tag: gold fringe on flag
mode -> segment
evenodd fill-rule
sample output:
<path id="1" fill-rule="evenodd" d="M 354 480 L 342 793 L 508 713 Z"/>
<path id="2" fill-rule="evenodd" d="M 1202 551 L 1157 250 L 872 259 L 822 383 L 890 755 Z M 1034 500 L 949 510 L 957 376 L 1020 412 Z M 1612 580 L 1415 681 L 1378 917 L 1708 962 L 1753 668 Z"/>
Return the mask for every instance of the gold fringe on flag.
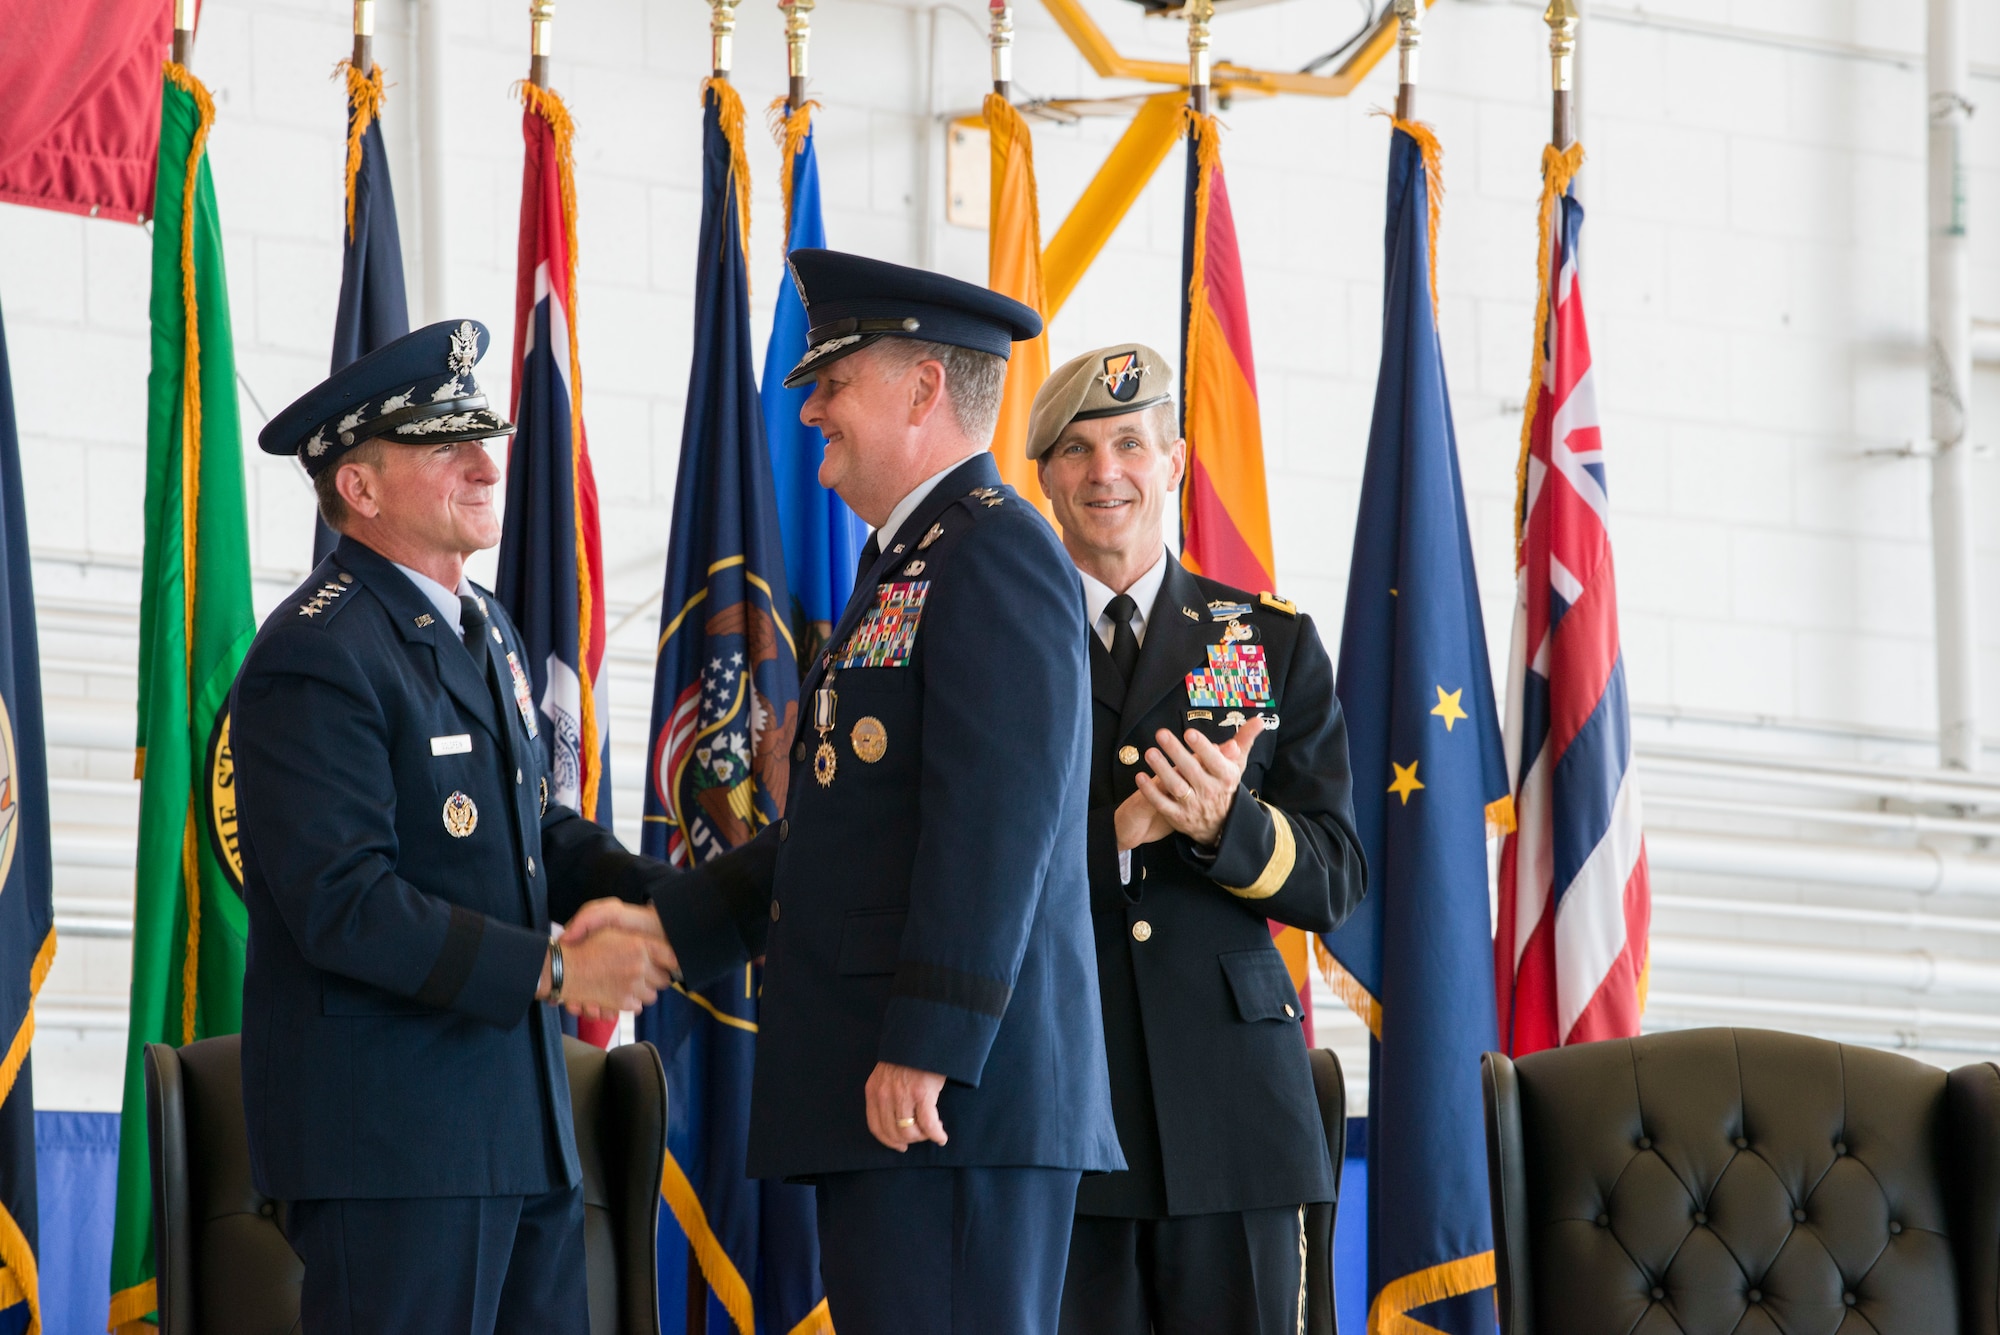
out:
<path id="1" fill-rule="evenodd" d="M 1437 278 L 1438 246 L 1442 196 L 1444 192 L 1441 161 L 1442 155 L 1441 145 L 1433 128 L 1425 123 L 1400 119 L 1384 109 L 1372 113 L 1391 119 L 1393 128 L 1409 134 L 1418 145 L 1425 168 L 1428 206 L 1427 244 L 1429 261 L 1429 276 L 1434 322 L 1440 319 Z"/>
<path id="2" fill-rule="evenodd" d="M 0 1205 L 0 1268 L 0 1309 L 25 1300 L 30 1308 L 24 1335 L 40 1335 L 41 1323 L 37 1259 L 18 1221 Z M 28 1009 L 0 1064 L 0 1104 L 10 1096 L 31 1047 L 35 1029 L 34 1001 L 52 965 L 57 943 L 56 933 L 51 927 L 31 964 Z"/>
<path id="3" fill-rule="evenodd" d="M 1384 1286 L 1370 1306 L 1366 1335 L 1440 1335 L 1434 1327 L 1406 1315 L 1411 1310 L 1496 1284 L 1495 1255 L 1491 1250 L 1432 1266 L 1397 1279 Z"/>
<path id="4" fill-rule="evenodd" d="M 731 176 L 738 213 L 740 243 L 746 259 L 746 286 L 750 236 L 750 181 L 744 137 L 745 110 L 740 95 L 727 78 L 712 77 L 702 81 L 703 102 L 712 94 L 717 102 L 720 125 L 731 150 Z"/>
<path id="5" fill-rule="evenodd" d="M 1313 952 L 1323 977 L 1329 987 L 1365 1025 L 1379 1042 L 1382 1032 L 1382 1009 L 1380 1001 L 1344 968 L 1315 933 L 1312 937 Z"/>
<path id="6" fill-rule="evenodd" d="M 552 130 L 565 233 L 568 352 L 570 374 L 572 474 L 580 478 L 584 466 L 583 393 L 579 345 L 580 303 L 577 280 L 578 232 L 573 150 L 574 123 L 562 99 L 554 91 L 524 80 L 515 85 L 527 110 L 545 120 Z M 582 773 L 581 815 L 594 820 L 602 781 L 602 749 L 589 652 L 594 613 L 591 572 L 582 507 L 582 487 L 574 487 L 573 524 L 578 585 L 579 641 L 577 657 L 581 716 L 580 765 Z"/>
<path id="7" fill-rule="evenodd" d="M 754 1303 L 747 1285 L 710 1225 L 698 1194 L 671 1152 L 666 1153 L 659 1191 L 689 1241 L 702 1275 L 742 1335 L 755 1335 Z"/>
<path id="8" fill-rule="evenodd" d="M 1564 196 L 1585 158 L 1581 142 L 1573 142 L 1566 150 L 1545 144 L 1543 158 L 1544 186 L 1538 211 L 1537 272 L 1538 282 L 1530 383 L 1526 395 L 1516 480 L 1515 549 L 1517 566 L 1521 559 L 1521 546 L 1524 536 L 1527 474 L 1532 428 L 1541 397 L 1547 362 L 1546 338 L 1552 313 L 1551 296 L 1553 233 L 1557 203 Z"/>
<path id="9" fill-rule="evenodd" d="M 344 58 L 335 65 L 336 77 L 344 71 L 350 110 L 345 174 L 347 234 L 350 242 L 354 240 L 357 180 L 363 157 L 362 141 L 368 127 L 379 115 L 384 95 L 383 71 L 377 64 L 365 75 L 355 68 L 351 60 Z"/>
<path id="10" fill-rule="evenodd" d="M 163 67 L 165 80 L 188 94 L 197 107 L 198 123 L 191 139 L 184 179 L 181 224 L 181 256 L 184 314 L 182 450 L 182 544 L 184 611 L 183 630 L 187 702 L 194 701 L 192 630 L 194 626 L 198 563 L 198 519 L 201 448 L 201 397 L 199 315 L 194 258 L 195 199 L 199 168 L 214 119 L 214 103 L 206 87 L 184 66 L 168 60 Z M 182 840 L 182 869 L 188 925 L 183 967 L 182 1026 L 184 1044 L 194 1041 L 199 984 L 200 892 L 199 865 L 191 794 Z"/>
<path id="11" fill-rule="evenodd" d="M 793 1327 L 788 1335 L 836 1335 L 834 1326 L 831 1320 L 828 1301 L 823 1297 L 819 1304 Z"/>
<path id="12" fill-rule="evenodd" d="M 795 111 L 788 111 L 789 98 L 782 96 L 772 102 L 767 111 L 767 118 L 774 140 L 781 149 L 781 184 L 784 207 L 785 242 L 789 246 L 793 216 L 794 170 L 798 155 L 802 152 L 811 128 L 811 113 L 821 105 L 815 100 L 804 101 Z M 739 181 L 748 179 L 746 171 L 738 177 Z M 739 191 L 739 208 L 744 197 Z M 747 256 L 747 229 L 744 235 Z M 733 163 L 733 167 L 741 164 L 738 158 Z"/>
<path id="13" fill-rule="evenodd" d="M 1206 300 L 1206 250 L 1212 181 L 1220 163 L 1219 156 L 1221 123 L 1214 115 L 1197 113 L 1191 108 L 1184 108 L 1184 114 L 1197 156 L 1198 170 L 1189 283 L 1187 298 L 1190 311 L 1201 311 Z M 1188 321 L 1187 344 L 1183 349 L 1184 398 L 1197 388 L 1197 378 L 1186 375 L 1186 369 L 1196 364 L 1196 345 L 1201 322 L 1191 317 Z M 1182 402 L 1183 420 L 1191 420 L 1194 415 L 1193 404 Z M 1188 490 L 1183 490 L 1183 523 L 1185 519 Z"/>

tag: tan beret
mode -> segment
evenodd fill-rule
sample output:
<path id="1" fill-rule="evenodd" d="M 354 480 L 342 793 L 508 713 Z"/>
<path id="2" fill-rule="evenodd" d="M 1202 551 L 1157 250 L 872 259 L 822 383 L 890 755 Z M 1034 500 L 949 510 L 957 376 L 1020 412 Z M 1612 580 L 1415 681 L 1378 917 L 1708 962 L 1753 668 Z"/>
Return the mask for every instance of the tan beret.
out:
<path id="1" fill-rule="evenodd" d="M 1127 343 L 1098 349 L 1066 362 L 1049 376 L 1037 393 L 1032 405 L 1026 445 L 1028 459 L 1037 460 L 1052 447 L 1062 432 L 1072 421 L 1117 416 L 1137 412 L 1172 399 L 1171 371 L 1165 359 L 1148 346 Z"/>

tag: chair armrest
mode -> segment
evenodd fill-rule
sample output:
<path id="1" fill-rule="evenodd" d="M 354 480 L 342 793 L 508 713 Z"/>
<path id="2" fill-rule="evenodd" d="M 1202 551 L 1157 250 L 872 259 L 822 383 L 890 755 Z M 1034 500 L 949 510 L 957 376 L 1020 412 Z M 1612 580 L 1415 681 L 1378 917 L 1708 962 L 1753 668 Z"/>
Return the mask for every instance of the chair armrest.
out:
<path id="1" fill-rule="evenodd" d="M 1527 1209 L 1527 1193 L 1518 1081 L 1513 1062 L 1503 1054 L 1488 1051 L 1481 1060 L 1486 1120 L 1490 1201 L 1496 1268 L 1496 1297 L 1502 1335 L 1533 1335 L 1531 1263 Z"/>
<path id="2" fill-rule="evenodd" d="M 1967 1335 L 2000 1335 L 2000 1067 L 1985 1063 L 1958 1068 L 1948 1075 L 1946 1091 L 1948 1164 L 1944 1168 L 1952 1220 L 1954 1257 L 1959 1278 L 1962 1331 Z"/>
<path id="3" fill-rule="evenodd" d="M 150 1159 L 158 1311 L 161 1335 L 191 1335 L 195 1328 L 191 1209 L 183 1076 L 178 1051 L 168 1044 L 147 1043 L 143 1052 Z"/>

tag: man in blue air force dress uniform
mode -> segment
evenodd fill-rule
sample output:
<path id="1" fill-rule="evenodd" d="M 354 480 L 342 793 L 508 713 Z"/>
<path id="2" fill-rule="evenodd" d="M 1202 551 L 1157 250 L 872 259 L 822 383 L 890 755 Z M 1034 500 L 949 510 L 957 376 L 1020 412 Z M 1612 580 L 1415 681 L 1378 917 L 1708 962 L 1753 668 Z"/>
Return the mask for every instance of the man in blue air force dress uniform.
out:
<path id="1" fill-rule="evenodd" d="M 1062 1308 L 1063 1335 L 1291 1335 L 1304 1322 L 1304 1204 L 1332 1200 L 1335 1185 L 1302 1035 L 1297 994 L 1266 920 L 1320 933 L 1343 921 L 1364 893 L 1366 876 L 1352 817 L 1345 728 L 1327 655 L 1309 619 L 1275 595 L 1238 590 L 1189 573 L 1164 547 L 1163 518 L 1186 465 L 1164 359 L 1142 344 L 1100 348 L 1060 367 L 1036 395 L 1026 444 L 1084 585 L 1093 706 L 1088 830 L 1090 891 L 1116 1125 L 1130 1169 L 1082 1182 Z"/>
<path id="2" fill-rule="evenodd" d="M 296 453 L 314 479 L 323 518 L 343 536 L 332 554 L 270 615 L 245 659 L 233 696 L 230 739 L 237 771 L 249 940 L 244 989 L 243 1078 L 253 1176 L 260 1190 L 287 1203 L 281 1222 L 305 1265 L 303 1324 L 307 1332 L 582 1332 L 587 1328 L 581 1187 L 555 1003 L 608 1011 L 638 1009 L 667 984 L 673 962 L 652 910 L 600 901 L 571 945 L 551 944 L 550 923 L 572 917 L 593 893 L 637 900 L 674 873 L 624 852 L 608 832 L 551 801 L 520 637 L 492 595 L 464 580 L 464 557 L 498 541 L 497 468 L 484 443 L 514 429 L 490 410 L 471 374 L 488 336 L 476 321 L 420 329 L 349 365 L 270 422 L 259 442 L 269 453 Z"/>
<path id="3" fill-rule="evenodd" d="M 753 842 L 665 887 L 658 911 L 690 984 L 766 956 L 749 1150 L 751 1175 L 814 1181 L 829 1311 L 841 1335 L 1045 1335 L 1055 1327 L 1079 1175 L 1123 1168 L 1112 1121 L 1084 870 L 1089 698 L 1078 577 L 1037 510 L 1002 484 L 988 450 L 1011 342 L 1037 334 L 1041 320 L 1018 302 L 955 280 L 841 253 L 799 249 L 790 258 L 810 319 L 809 349 L 786 383 L 818 382 L 800 415 L 828 440 L 820 478 L 877 530 L 865 549 L 854 595 L 804 682 L 787 815 Z"/>

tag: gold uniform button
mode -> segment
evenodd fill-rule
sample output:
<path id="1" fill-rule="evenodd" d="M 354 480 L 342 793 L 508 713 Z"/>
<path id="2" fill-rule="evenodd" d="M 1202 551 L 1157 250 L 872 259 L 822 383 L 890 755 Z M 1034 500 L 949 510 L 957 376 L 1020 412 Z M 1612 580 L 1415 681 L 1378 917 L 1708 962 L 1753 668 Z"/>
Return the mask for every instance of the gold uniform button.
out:
<path id="1" fill-rule="evenodd" d="M 1126 745 L 1119 750 L 1118 757 L 1121 763 L 1127 765 L 1136 765 L 1141 755 L 1137 747 L 1132 745 Z"/>
<path id="2" fill-rule="evenodd" d="M 1153 930 L 1149 922 L 1142 920 L 1135 923 L 1132 928 L 1132 936 L 1137 941 L 1143 943 L 1149 940 L 1152 934 Z"/>

